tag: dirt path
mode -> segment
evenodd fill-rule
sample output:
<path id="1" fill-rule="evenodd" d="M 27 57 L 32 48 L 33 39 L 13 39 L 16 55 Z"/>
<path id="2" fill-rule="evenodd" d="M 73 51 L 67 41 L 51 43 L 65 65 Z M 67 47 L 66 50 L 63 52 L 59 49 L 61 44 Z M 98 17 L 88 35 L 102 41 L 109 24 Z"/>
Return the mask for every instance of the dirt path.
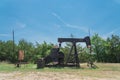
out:
<path id="1" fill-rule="evenodd" d="M 63 72 L 65 73 L 59 72 L 13 72 L 9 73 L 3 72 L 5 73 L 0 73 L 0 80 L 120 80 L 116 78 L 118 77 L 114 78 L 115 77 L 111 78 L 100 78 L 94 77 L 84 76 L 76 73 L 76 74 L 69 73 Z"/>

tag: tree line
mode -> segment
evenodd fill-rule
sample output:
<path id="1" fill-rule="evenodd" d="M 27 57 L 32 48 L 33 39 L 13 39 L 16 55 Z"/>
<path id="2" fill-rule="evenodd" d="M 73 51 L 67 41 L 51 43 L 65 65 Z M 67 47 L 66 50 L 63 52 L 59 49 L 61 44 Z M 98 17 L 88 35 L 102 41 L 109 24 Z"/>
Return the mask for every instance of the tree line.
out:
<path id="1" fill-rule="evenodd" d="M 94 34 L 91 38 L 91 54 L 90 51 L 87 47 L 83 47 L 81 44 L 77 44 L 77 48 L 79 56 L 80 63 L 81 62 L 86 62 L 90 59 L 92 59 L 94 61 L 98 62 L 102 62 L 119 63 L 120 61 L 120 37 L 116 35 L 111 35 L 113 36 L 106 38 L 108 39 L 104 39 L 97 34 Z M 19 50 L 23 50 L 25 54 L 24 61 L 34 63 L 37 59 L 42 58 L 50 54 L 51 47 L 52 49 L 54 45 L 55 44 L 45 42 L 41 43 L 36 42 L 36 44 L 34 44 L 23 39 L 19 41 L 18 44 L 14 43 L 12 40 L 4 41 L 0 40 L 0 61 L 7 61 L 13 63 L 17 62 L 18 60 L 18 54 Z M 66 45 L 60 49 L 65 55 L 65 61 L 67 57 L 70 49 L 71 45 L 70 43 L 66 43 Z"/>

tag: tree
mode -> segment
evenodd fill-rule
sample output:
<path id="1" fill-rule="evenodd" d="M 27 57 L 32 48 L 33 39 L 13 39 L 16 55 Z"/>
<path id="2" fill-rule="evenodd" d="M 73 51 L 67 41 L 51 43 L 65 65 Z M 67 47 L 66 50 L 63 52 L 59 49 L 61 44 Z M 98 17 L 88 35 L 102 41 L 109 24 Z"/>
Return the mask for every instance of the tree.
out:
<path id="1" fill-rule="evenodd" d="M 35 52 L 34 50 L 35 55 L 33 60 L 36 61 L 38 59 L 43 58 L 50 54 L 51 49 L 53 46 L 53 44 L 49 43 L 51 44 L 47 44 L 45 41 L 41 44 L 40 45 L 37 41 L 36 43 Z"/>
<path id="2" fill-rule="evenodd" d="M 0 61 L 5 61 L 6 59 L 7 54 L 6 53 L 5 42 L 0 40 Z"/>
<path id="3" fill-rule="evenodd" d="M 105 51 L 105 47 L 104 46 L 106 41 L 103 39 L 97 34 L 96 33 L 93 37 L 92 35 L 91 43 L 92 41 L 92 47 L 95 53 L 96 60 L 99 62 L 104 62 Z"/>
<path id="4" fill-rule="evenodd" d="M 107 61 L 112 62 L 120 62 L 120 51 L 119 53 L 120 49 L 120 37 L 116 35 L 112 35 L 111 38 L 107 38 L 107 41 L 108 45 L 106 46 L 107 50 L 107 54 L 110 56 L 108 58 L 110 59 Z"/>
<path id="5" fill-rule="evenodd" d="M 27 42 L 27 41 L 23 39 L 19 41 L 18 47 L 18 51 L 21 50 L 25 51 L 24 52 L 25 58 L 24 56 L 24 61 L 28 61 L 27 62 L 32 60 L 32 58 L 34 55 L 34 47 L 33 43 Z"/>
<path id="6" fill-rule="evenodd" d="M 95 54 L 90 55 L 88 50 L 87 47 L 83 47 L 79 44 L 77 44 L 78 58 L 79 56 L 80 62 L 84 62 L 88 61 L 89 57 L 95 58 L 96 61 L 101 62 L 112 62 L 119 63 L 120 61 L 120 37 L 116 35 L 112 35 L 112 36 L 107 38 L 106 40 L 102 38 L 97 34 L 93 35 L 91 39 L 92 45 L 92 52 Z M 34 44 L 23 39 L 21 40 L 20 40 L 18 44 L 14 43 L 14 48 L 15 48 L 13 51 L 13 41 L 11 40 L 5 41 L 1 41 L 0 39 L 0 61 L 6 61 L 14 63 L 15 62 L 18 60 L 18 54 L 19 50 L 23 50 L 25 54 L 24 61 L 31 62 L 35 62 L 37 59 L 46 57 L 46 56 L 50 54 L 51 49 L 54 45 L 51 43 L 48 44 L 48 43 L 44 41 L 43 43 L 38 43 Z M 72 43 L 65 43 L 67 44 L 63 47 L 61 47 L 61 51 L 64 53 L 65 57 L 65 61 L 66 61 L 72 45 Z M 69 56 L 72 58 L 74 57 L 74 54 L 71 55 L 73 56 Z M 71 33 L 71 37 L 73 38 L 74 37 Z"/>

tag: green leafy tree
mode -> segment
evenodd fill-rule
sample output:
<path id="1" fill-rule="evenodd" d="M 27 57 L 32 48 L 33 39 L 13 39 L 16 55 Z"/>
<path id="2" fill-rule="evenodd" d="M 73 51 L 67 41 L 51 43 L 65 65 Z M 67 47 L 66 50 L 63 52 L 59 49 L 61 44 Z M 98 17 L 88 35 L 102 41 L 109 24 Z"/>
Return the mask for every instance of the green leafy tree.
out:
<path id="1" fill-rule="evenodd" d="M 5 61 L 6 59 L 7 54 L 6 53 L 6 49 L 5 46 L 6 48 L 5 43 L 4 41 L 0 41 L 0 61 Z"/>
<path id="2" fill-rule="evenodd" d="M 33 60 L 36 61 L 38 59 L 43 58 L 50 54 L 51 49 L 53 46 L 53 44 L 49 43 L 51 44 L 47 44 L 45 41 L 41 44 L 40 44 L 36 42 L 35 52 L 34 50 L 35 55 Z"/>
<path id="3" fill-rule="evenodd" d="M 19 50 L 23 50 L 24 52 L 24 57 L 25 55 L 24 60 L 24 61 L 28 61 L 27 62 L 32 60 L 32 58 L 34 55 L 34 47 L 33 43 L 27 42 L 26 40 L 22 39 L 21 41 L 20 39 L 18 46 Z"/>
<path id="4" fill-rule="evenodd" d="M 92 36 L 91 43 L 92 41 L 92 47 L 95 53 L 95 57 L 98 62 L 104 62 L 105 48 L 105 46 L 104 46 L 106 42 L 105 40 L 101 38 L 98 34 L 94 34 L 96 35 Z"/>
<path id="5" fill-rule="evenodd" d="M 107 51 L 106 52 L 108 56 L 108 60 L 106 61 L 113 62 L 120 62 L 120 51 L 119 53 L 120 49 L 120 37 L 116 35 L 112 35 L 111 38 L 107 38 L 107 43 L 108 43 L 106 47 Z"/>

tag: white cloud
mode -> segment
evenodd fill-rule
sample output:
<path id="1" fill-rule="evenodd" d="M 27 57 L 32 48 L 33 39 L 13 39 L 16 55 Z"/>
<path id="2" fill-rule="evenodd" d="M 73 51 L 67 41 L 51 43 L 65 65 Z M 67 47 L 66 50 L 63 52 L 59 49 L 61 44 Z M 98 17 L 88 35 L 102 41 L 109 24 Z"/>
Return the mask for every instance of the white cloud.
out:
<path id="1" fill-rule="evenodd" d="M 113 30 L 110 32 L 101 36 L 103 37 L 101 38 L 106 39 L 117 32 L 118 30 L 119 32 L 120 28 L 116 28 L 118 29 Z"/>
<path id="2" fill-rule="evenodd" d="M 23 23 L 19 21 L 18 21 L 14 22 L 14 24 L 12 26 L 13 29 L 18 30 L 16 29 L 21 29 L 26 28 L 26 24 Z"/>
<path id="3" fill-rule="evenodd" d="M 103 39 L 106 39 L 114 33 L 113 31 L 110 32 L 101 36 Z"/>
<path id="4" fill-rule="evenodd" d="M 26 26 L 26 24 L 19 22 L 17 22 L 15 26 L 19 28 L 25 28 Z"/>
<path id="5" fill-rule="evenodd" d="M 54 24 L 54 27 L 60 28 L 61 26 L 57 24 Z"/>
<path id="6" fill-rule="evenodd" d="M 66 23 L 58 14 L 53 12 L 52 15 L 54 16 L 60 21 L 64 24 L 66 25 Z"/>
<path id="7" fill-rule="evenodd" d="M 9 37 L 11 35 L 7 34 L 0 34 L 1 37 Z"/>
<path id="8" fill-rule="evenodd" d="M 60 21 L 67 27 L 80 30 L 86 33 L 88 33 L 88 28 L 83 26 L 79 26 L 70 24 L 64 21 L 61 17 L 62 16 L 60 16 L 56 13 L 53 12 L 52 15 L 54 16 Z"/>
<path id="9" fill-rule="evenodd" d="M 76 26 L 77 25 L 66 24 L 66 27 L 77 29 L 81 30 L 87 33 L 88 33 L 88 28 L 84 27 Z"/>

